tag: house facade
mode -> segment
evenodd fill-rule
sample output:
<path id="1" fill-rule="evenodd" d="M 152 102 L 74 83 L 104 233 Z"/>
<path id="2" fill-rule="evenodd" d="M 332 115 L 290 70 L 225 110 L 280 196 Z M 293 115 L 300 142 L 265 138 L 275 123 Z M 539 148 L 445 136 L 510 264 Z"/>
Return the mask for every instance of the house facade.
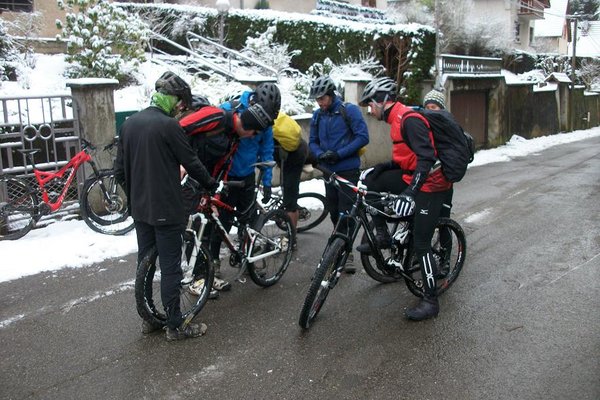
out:
<path id="1" fill-rule="evenodd" d="M 515 48 L 526 51 L 535 51 L 532 45 L 535 35 L 534 25 L 536 20 L 543 19 L 545 9 L 550 7 L 550 0 L 522 0 L 518 1 L 504 0 L 473 0 L 473 6 L 471 18 L 480 20 L 497 21 L 501 23 L 506 33 L 513 36 L 515 44 Z"/>

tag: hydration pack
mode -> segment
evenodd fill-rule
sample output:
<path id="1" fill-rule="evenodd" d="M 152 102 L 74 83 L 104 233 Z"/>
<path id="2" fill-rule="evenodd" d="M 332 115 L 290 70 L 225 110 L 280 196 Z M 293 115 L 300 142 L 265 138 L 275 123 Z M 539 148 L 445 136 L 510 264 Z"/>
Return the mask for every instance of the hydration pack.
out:
<path id="1" fill-rule="evenodd" d="M 434 144 L 437 154 L 438 159 L 440 160 L 444 176 L 451 182 L 459 182 L 464 176 L 466 172 L 468 164 L 473 161 L 475 149 L 473 137 L 464 131 L 461 126 L 457 123 L 452 114 L 445 110 L 431 110 L 421 109 L 414 112 L 423 116 L 428 123 L 433 134 Z M 403 118 L 411 115 L 409 111 Z"/>

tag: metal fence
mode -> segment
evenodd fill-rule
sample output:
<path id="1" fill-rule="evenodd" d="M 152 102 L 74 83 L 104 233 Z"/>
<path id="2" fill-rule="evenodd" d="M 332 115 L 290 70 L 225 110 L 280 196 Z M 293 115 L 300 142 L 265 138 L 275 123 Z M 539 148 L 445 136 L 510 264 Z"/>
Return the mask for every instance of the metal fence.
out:
<path id="1" fill-rule="evenodd" d="M 80 149 L 79 144 L 79 129 L 76 112 L 71 105 L 72 99 L 70 95 L 51 95 L 47 96 L 11 97 L 0 97 L 0 174 L 11 174 L 24 177 L 33 183 L 32 165 L 28 165 L 27 158 L 17 149 L 41 149 L 34 156 L 36 168 L 43 170 L 56 170 L 67 163 Z M 78 200 L 77 188 L 73 186 L 65 200 Z"/>

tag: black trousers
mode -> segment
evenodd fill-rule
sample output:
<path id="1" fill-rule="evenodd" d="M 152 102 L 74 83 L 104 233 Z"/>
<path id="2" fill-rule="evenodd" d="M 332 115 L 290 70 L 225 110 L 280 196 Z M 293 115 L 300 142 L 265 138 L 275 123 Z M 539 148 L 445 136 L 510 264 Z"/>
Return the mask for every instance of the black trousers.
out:
<path id="1" fill-rule="evenodd" d="M 160 261 L 161 275 L 161 299 L 167 315 L 167 326 L 173 329 L 179 327 L 182 322 L 182 317 L 180 307 L 180 291 L 182 276 L 181 264 L 182 254 L 182 234 L 185 227 L 179 224 L 175 225 L 158 225 L 154 226 L 140 221 L 135 221 L 135 225 L 138 245 L 138 264 L 149 251 L 155 246 L 157 247 Z"/>
<path id="2" fill-rule="evenodd" d="M 425 192 L 419 191 L 415 197 L 415 207 L 413 232 L 414 250 L 414 255 L 420 262 L 421 273 L 425 284 L 425 291 L 428 296 L 435 297 L 436 287 L 435 276 L 437 272 L 437 264 L 431 252 L 431 242 L 435 227 L 439 218 L 442 214 L 443 204 L 451 200 L 452 196 L 452 190 L 438 192 Z M 400 194 L 409 186 L 402 179 L 402 170 L 396 169 L 385 171 L 378 176 L 377 181 L 366 179 L 365 183 L 370 190 L 377 191 L 386 191 L 395 194 Z M 445 208 L 444 214 L 449 216 L 450 208 Z M 374 219 L 379 218 L 375 216 Z"/>
<path id="3" fill-rule="evenodd" d="M 354 203 L 356 198 L 356 194 L 351 189 L 344 185 L 340 185 L 341 191 L 331 184 L 325 184 L 325 195 L 328 209 L 330 212 L 330 217 L 334 227 L 338 222 L 340 213 L 345 213 L 349 211 Z M 360 169 L 353 169 L 351 170 L 337 172 L 337 174 L 355 184 L 357 183 L 360 176 Z"/>
<path id="4" fill-rule="evenodd" d="M 297 202 L 299 194 L 299 186 L 303 167 L 307 159 L 308 151 L 308 144 L 302 139 L 297 150 L 289 153 L 281 148 L 275 150 L 275 160 L 281 169 L 282 175 L 282 180 L 281 184 L 283 189 L 283 206 L 286 211 L 295 211 L 299 208 Z"/>

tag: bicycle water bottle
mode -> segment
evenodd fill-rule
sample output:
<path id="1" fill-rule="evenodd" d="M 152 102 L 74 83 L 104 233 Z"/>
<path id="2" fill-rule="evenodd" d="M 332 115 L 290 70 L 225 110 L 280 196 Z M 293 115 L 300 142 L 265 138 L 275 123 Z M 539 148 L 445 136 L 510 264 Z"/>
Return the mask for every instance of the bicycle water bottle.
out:
<path id="1" fill-rule="evenodd" d="M 405 244 L 408 238 L 409 230 L 409 225 L 407 221 L 401 221 L 398 225 L 396 230 L 392 238 L 400 244 Z"/>

